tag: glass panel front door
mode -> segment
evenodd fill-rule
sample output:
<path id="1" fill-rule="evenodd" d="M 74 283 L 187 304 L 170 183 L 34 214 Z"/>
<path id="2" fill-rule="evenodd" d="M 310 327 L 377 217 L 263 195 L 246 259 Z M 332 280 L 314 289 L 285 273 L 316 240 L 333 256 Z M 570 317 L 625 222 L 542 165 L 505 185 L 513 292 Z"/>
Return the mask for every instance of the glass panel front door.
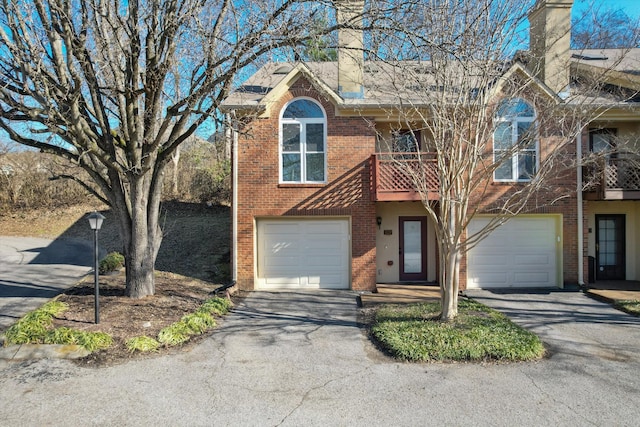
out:
<path id="1" fill-rule="evenodd" d="M 399 244 L 400 266 L 400 275 L 399 279 L 402 281 L 416 280 L 421 281 L 426 279 L 426 217 L 400 217 L 400 240 Z"/>
<path id="2" fill-rule="evenodd" d="M 625 215 L 596 215 L 596 279 L 601 280 L 625 280 Z"/>
<path id="3" fill-rule="evenodd" d="M 422 249 L 421 244 L 421 221 L 405 221 L 403 233 L 404 242 L 403 271 L 406 273 L 420 273 L 422 269 L 421 268 Z"/>

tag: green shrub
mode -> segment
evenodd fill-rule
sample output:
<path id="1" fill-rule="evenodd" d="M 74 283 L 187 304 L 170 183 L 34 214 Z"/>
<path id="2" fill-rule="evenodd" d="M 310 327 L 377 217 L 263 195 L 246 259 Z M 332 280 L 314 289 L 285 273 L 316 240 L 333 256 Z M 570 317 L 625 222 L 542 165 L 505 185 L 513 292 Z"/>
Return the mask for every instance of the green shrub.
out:
<path id="1" fill-rule="evenodd" d="M 198 310 L 198 312 L 203 312 L 217 315 L 221 316 L 227 313 L 231 309 L 232 305 L 231 301 L 225 298 L 215 297 L 205 301 Z"/>
<path id="2" fill-rule="evenodd" d="M 146 336 L 139 336 L 127 340 L 125 344 L 128 350 L 132 353 L 136 351 L 145 352 L 154 352 L 159 349 L 160 343 L 156 340 L 150 337 Z"/>
<path id="3" fill-rule="evenodd" d="M 5 336 L 5 345 L 12 344 L 22 344 L 43 342 L 48 330 L 52 323 L 52 318 L 62 313 L 68 309 L 68 305 L 55 299 L 46 303 L 38 309 L 28 313 L 7 330 Z"/>
<path id="4" fill-rule="evenodd" d="M 43 340 L 45 344 L 59 344 L 70 345 L 77 344 L 78 331 L 72 329 L 67 327 L 61 327 L 52 330 L 48 330 L 45 335 Z"/>
<path id="5" fill-rule="evenodd" d="M 189 339 L 192 334 L 192 332 L 187 325 L 183 322 L 176 322 L 164 328 L 159 332 L 158 337 L 159 342 L 168 346 L 173 346 L 181 344 L 189 340 Z"/>
<path id="6" fill-rule="evenodd" d="M 117 252 L 112 252 L 108 254 L 101 260 L 99 264 L 99 270 L 98 268 L 100 274 L 106 274 L 110 272 L 116 271 L 124 266 L 125 259 L 123 255 Z"/>
<path id="7" fill-rule="evenodd" d="M 112 337 L 106 333 L 100 332 L 78 332 L 76 336 L 76 343 L 84 348 L 90 352 L 92 352 L 110 347 L 113 343 Z"/>
<path id="8" fill-rule="evenodd" d="M 196 311 L 195 313 L 189 314 L 182 317 L 181 321 L 195 334 L 200 334 L 204 333 L 207 329 L 212 328 L 216 326 L 216 322 L 212 315 L 208 313 L 200 311 Z"/>

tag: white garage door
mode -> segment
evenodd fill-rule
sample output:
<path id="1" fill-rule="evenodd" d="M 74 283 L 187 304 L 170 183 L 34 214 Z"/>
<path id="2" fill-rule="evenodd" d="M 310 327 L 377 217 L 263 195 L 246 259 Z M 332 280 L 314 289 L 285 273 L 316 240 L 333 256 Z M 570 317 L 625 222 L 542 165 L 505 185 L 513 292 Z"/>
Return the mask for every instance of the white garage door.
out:
<path id="1" fill-rule="evenodd" d="M 495 230 L 468 253 L 468 263 L 467 288 L 474 288 L 541 287 L 558 287 L 558 252 L 561 246 L 559 240 L 558 217 L 540 215 L 513 218 Z M 474 233 L 488 223 L 488 218 L 476 218 L 470 224 L 468 232 Z"/>
<path id="2" fill-rule="evenodd" d="M 257 288 L 262 289 L 293 288 L 318 289 L 348 289 L 350 284 L 349 276 L 350 266 L 349 233 L 349 222 L 345 219 L 322 220 L 316 219 L 297 219 L 295 220 L 259 220 L 257 226 L 258 234 L 257 241 L 258 245 Z"/>

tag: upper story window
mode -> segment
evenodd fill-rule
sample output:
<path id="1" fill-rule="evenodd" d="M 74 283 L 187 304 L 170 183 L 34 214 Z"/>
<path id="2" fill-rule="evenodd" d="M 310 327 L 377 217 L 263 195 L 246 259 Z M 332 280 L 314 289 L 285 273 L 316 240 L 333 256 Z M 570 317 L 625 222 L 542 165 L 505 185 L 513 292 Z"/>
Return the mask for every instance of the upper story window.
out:
<path id="1" fill-rule="evenodd" d="M 326 183 L 326 117 L 324 111 L 320 105 L 311 99 L 299 98 L 288 103 L 283 110 L 280 122 L 280 182 L 287 183 Z"/>
<path id="2" fill-rule="evenodd" d="M 395 153 L 413 153 L 419 151 L 420 131 L 418 130 L 414 131 L 410 130 L 401 130 L 392 132 L 392 151 Z"/>
<path id="3" fill-rule="evenodd" d="M 502 101 L 495 112 L 495 128 L 493 136 L 493 144 L 494 161 L 500 165 L 494 171 L 494 181 L 530 181 L 537 171 L 538 153 L 538 145 L 536 137 L 535 120 L 535 112 L 532 106 L 523 100 L 516 98 Z"/>
<path id="4" fill-rule="evenodd" d="M 613 128 L 604 128 L 602 129 L 592 129 L 589 133 L 589 150 L 593 153 L 604 155 L 607 158 L 615 158 L 619 156 L 616 150 L 616 139 L 617 129 Z"/>

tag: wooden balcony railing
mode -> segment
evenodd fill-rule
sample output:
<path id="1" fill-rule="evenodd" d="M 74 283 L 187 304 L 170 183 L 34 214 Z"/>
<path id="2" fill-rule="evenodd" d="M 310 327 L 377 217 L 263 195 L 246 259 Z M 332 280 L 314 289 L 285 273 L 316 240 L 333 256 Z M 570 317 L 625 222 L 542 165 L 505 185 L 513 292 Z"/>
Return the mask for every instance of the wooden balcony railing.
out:
<path id="1" fill-rule="evenodd" d="M 587 192 L 587 198 L 594 200 L 640 200 L 640 157 L 624 155 L 624 157 L 604 159 L 594 165 L 583 168 L 584 191 Z"/>
<path id="2" fill-rule="evenodd" d="M 438 200 L 439 180 L 437 170 L 436 158 L 434 153 L 378 153 L 372 155 L 370 160 L 371 164 L 370 173 L 371 196 L 373 201 L 417 201 L 422 200 L 421 191 L 428 200 Z"/>

